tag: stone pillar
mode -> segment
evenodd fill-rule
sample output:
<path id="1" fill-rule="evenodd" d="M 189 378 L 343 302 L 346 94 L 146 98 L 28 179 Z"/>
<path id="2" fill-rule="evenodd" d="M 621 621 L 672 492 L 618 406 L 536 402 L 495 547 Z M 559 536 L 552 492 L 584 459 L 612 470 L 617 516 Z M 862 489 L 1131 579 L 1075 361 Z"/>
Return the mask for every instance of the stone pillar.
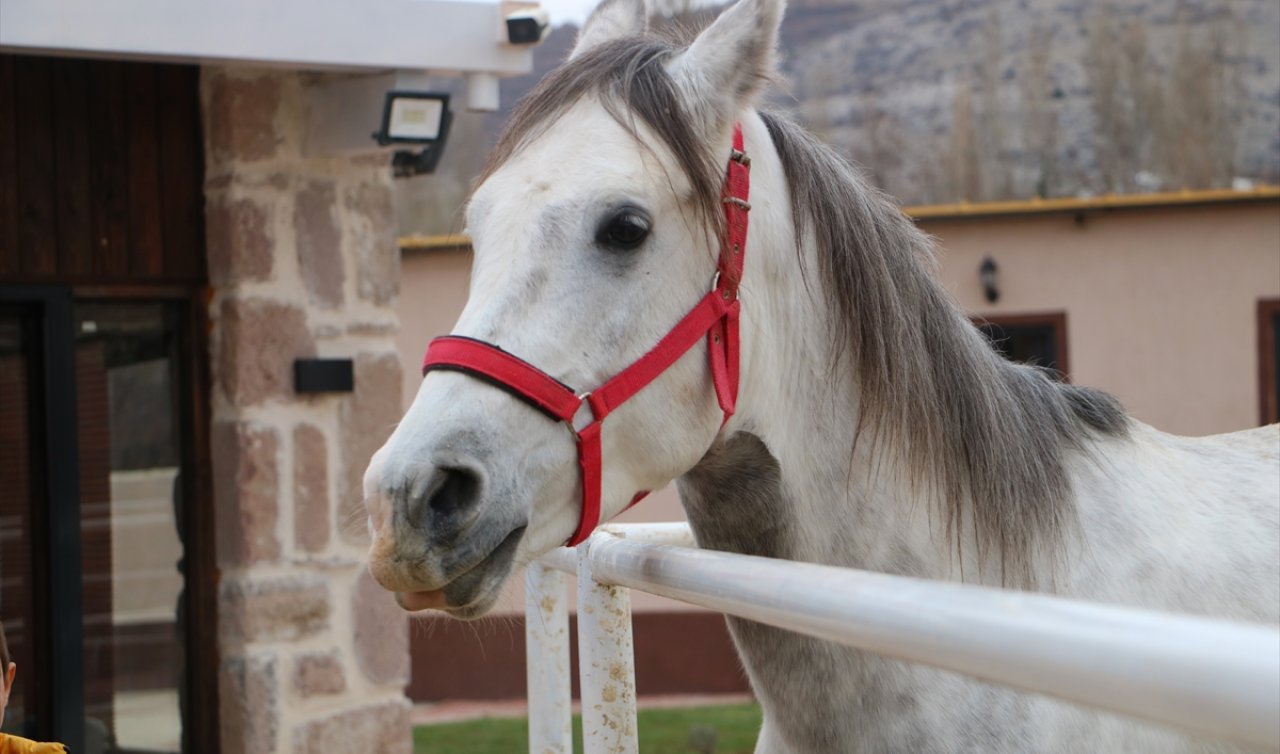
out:
<path id="1" fill-rule="evenodd" d="M 412 751 L 406 684 L 408 669 L 408 620 L 367 574 L 364 563 L 367 541 L 359 491 L 365 464 L 400 417 L 401 375 L 395 343 L 399 264 L 387 159 L 306 159 L 301 152 L 305 123 L 301 95 L 305 74 L 213 67 L 203 70 L 201 86 L 204 113 L 212 365 L 212 438 L 220 583 L 219 623 L 221 744 L 223 754 Z M 349 394 L 297 395 L 293 389 L 293 360 L 313 356 L 353 358 L 356 388 Z"/>

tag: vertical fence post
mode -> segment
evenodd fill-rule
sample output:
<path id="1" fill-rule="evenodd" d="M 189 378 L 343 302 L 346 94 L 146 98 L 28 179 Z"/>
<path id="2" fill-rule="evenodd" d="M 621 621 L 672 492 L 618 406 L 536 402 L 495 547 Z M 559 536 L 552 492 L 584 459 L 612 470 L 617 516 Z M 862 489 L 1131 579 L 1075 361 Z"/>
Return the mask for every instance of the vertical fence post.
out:
<path id="1" fill-rule="evenodd" d="M 573 754 L 572 735 L 570 643 L 569 629 L 567 576 L 537 562 L 530 564 L 526 572 L 526 636 L 529 754 Z"/>
<path id="2" fill-rule="evenodd" d="M 590 553 L 593 540 L 613 535 L 597 533 L 578 547 L 578 620 L 579 660 L 584 748 L 585 754 L 638 754 L 634 659 L 629 593 L 626 588 L 598 584 L 592 576 Z"/>

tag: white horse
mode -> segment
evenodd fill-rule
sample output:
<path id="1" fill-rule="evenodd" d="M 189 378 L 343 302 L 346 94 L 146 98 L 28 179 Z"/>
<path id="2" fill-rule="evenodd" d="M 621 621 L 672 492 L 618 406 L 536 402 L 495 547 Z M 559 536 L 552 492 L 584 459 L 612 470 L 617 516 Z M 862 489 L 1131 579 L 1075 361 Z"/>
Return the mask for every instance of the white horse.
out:
<path id="1" fill-rule="evenodd" d="M 1280 621 L 1280 438 L 1276 427 L 1202 439 L 1168 436 L 1130 418 L 1105 394 L 1052 381 L 1043 372 L 999 359 L 931 275 L 931 243 L 892 202 L 868 186 L 854 169 L 780 115 L 755 109 L 760 90 L 772 76 L 782 0 L 739 0 L 686 47 L 647 35 L 643 0 L 607 0 L 584 26 L 572 55 L 515 111 L 466 213 L 475 252 L 470 299 L 454 331 L 491 356 L 496 346 L 546 372 L 552 395 L 599 386 L 643 356 L 706 294 L 721 257 L 721 189 L 735 124 L 739 122 L 750 162 L 750 227 L 741 284 L 741 372 L 735 412 L 726 423 L 708 364 L 711 342 L 700 340 L 601 423 L 599 499 L 604 517 L 618 514 L 636 495 L 675 479 L 700 547 L 930 578 L 1040 589 L 1077 598 L 1275 624 Z M 365 478 L 373 575 L 409 609 L 433 608 L 467 619 L 488 611 L 511 572 L 572 537 L 591 492 L 577 460 L 573 432 L 545 416 L 575 413 L 522 401 L 505 378 L 445 369 L 428 373 L 408 414 L 371 464 Z M 765 714 L 757 752 L 1100 752 L 1228 750 L 1163 729 L 731 618 L 728 623 Z"/>

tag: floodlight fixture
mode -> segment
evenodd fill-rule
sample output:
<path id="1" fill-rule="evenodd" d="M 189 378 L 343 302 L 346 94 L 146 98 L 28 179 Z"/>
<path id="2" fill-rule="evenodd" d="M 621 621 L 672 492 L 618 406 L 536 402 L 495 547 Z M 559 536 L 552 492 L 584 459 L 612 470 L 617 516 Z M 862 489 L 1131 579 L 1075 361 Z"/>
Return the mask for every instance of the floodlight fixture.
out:
<path id="1" fill-rule="evenodd" d="M 380 146 L 400 146 L 421 148 L 400 150 L 393 155 L 393 172 L 398 178 L 433 172 L 438 164 L 446 142 L 452 117 L 449 107 L 450 94 L 437 92 L 393 90 L 386 93 L 380 130 L 371 135 Z"/>

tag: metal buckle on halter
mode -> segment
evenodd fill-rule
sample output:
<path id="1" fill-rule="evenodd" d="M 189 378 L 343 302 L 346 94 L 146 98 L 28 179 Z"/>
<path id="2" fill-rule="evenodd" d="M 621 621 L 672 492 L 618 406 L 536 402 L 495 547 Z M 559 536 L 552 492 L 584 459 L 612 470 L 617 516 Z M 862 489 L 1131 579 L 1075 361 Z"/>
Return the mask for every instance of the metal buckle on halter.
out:
<path id="1" fill-rule="evenodd" d="M 576 438 L 582 430 L 589 426 L 597 420 L 595 416 L 594 409 L 589 405 L 588 398 L 592 395 L 591 390 L 576 394 L 581 403 L 570 420 L 561 420 Z M 588 410 L 589 416 L 589 420 L 584 422 L 579 428 L 577 418 L 584 407 Z"/>
<path id="2" fill-rule="evenodd" d="M 715 293 L 719 290 L 718 286 L 722 275 L 721 271 L 717 270 L 711 282 L 710 293 Z M 739 295 L 736 289 L 726 289 L 721 292 L 723 297 L 727 301 L 732 301 Z"/>
<path id="3" fill-rule="evenodd" d="M 738 207 L 744 211 L 750 211 L 752 207 L 750 203 L 747 201 L 738 197 L 732 196 L 727 196 L 722 198 L 722 202 L 732 204 Z"/>
<path id="4" fill-rule="evenodd" d="M 732 148 L 730 158 L 731 160 L 737 162 L 745 168 L 749 168 L 751 163 L 750 157 L 743 151 Z"/>

